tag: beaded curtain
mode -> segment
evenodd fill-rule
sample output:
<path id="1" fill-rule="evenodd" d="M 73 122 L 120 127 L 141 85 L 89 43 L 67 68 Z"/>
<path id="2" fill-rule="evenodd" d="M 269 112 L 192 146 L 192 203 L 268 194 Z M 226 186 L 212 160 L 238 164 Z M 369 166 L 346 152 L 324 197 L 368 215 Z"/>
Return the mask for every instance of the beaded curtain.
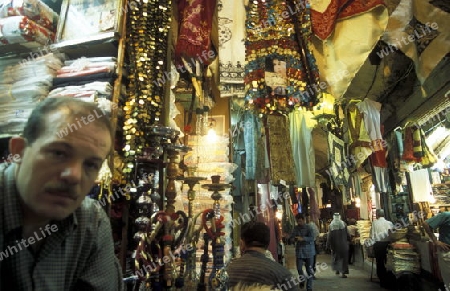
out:
<path id="1" fill-rule="evenodd" d="M 127 53 L 129 60 L 129 84 L 125 104 L 123 108 L 125 117 L 123 128 L 123 134 L 125 139 L 124 152 L 125 167 L 123 171 L 128 181 L 132 178 L 135 157 L 141 155 L 151 140 L 148 136 L 151 132 L 150 127 L 158 123 L 162 113 L 165 81 L 167 68 L 166 59 L 168 36 L 170 25 L 171 1 L 139 0 L 132 3 L 127 22 Z M 163 80 L 158 83 L 154 80 Z"/>
<path id="2" fill-rule="evenodd" d="M 310 4 L 302 0 L 291 0 L 287 1 L 275 0 L 255 0 L 250 2 L 247 8 L 246 36 L 246 59 L 247 63 L 245 67 L 246 103 L 247 107 L 263 114 L 286 113 L 299 106 L 311 107 L 317 104 L 321 90 L 319 86 L 319 74 L 315 58 L 312 53 L 310 40 L 311 32 Z M 272 66 L 281 65 L 283 68 L 274 74 Z"/>

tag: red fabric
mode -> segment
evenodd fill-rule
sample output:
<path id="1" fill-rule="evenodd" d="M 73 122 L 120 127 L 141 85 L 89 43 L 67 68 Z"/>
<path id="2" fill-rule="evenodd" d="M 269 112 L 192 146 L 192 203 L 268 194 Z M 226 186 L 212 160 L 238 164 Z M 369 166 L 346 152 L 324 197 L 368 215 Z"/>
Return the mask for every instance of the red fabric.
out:
<path id="1" fill-rule="evenodd" d="M 405 128 L 404 137 L 404 152 L 402 158 L 404 160 L 408 162 L 418 162 L 421 160 L 414 157 L 413 152 L 413 128 L 409 126 Z"/>
<path id="2" fill-rule="evenodd" d="M 316 36 L 323 40 L 327 39 L 332 33 L 334 30 L 336 22 L 341 19 L 357 15 L 368 11 L 376 7 L 381 5 L 385 5 L 383 0 L 332 0 L 330 4 L 327 8 L 323 13 L 311 9 L 311 13 L 312 29 Z"/>
<path id="3" fill-rule="evenodd" d="M 216 5 L 216 0 L 178 0 L 179 33 L 175 49 L 175 57 L 178 63 L 182 57 L 197 60 L 207 65 L 215 58 L 209 59 L 208 54 L 211 49 L 211 41 L 212 19 Z"/>
<path id="4" fill-rule="evenodd" d="M 387 157 L 386 147 L 381 150 L 373 152 L 369 157 L 372 165 L 373 166 L 375 166 L 381 168 L 387 168 L 388 166 L 386 157 Z"/>

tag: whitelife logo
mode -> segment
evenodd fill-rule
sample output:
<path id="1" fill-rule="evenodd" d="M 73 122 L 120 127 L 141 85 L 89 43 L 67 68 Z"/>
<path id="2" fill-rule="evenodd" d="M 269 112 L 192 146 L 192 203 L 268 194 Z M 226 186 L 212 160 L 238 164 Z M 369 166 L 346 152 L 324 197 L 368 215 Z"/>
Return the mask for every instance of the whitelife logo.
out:
<path id="1" fill-rule="evenodd" d="M 44 228 L 45 229 L 40 228 L 40 233 L 36 232 L 31 236 L 26 239 L 23 239 L 19 242 L 17 239 L 15 245 L 9 245 L 4 251 L 0 252 L 0 262 L 9 257 L 10 256 L 12 256 L 25 248 L 27 248 L 32 245 L 39 241 L 40 241 L 55 232 L 59 230 L 58 229 L 57 225 L 53 224 L 51 225 L 47 224 Z"/>

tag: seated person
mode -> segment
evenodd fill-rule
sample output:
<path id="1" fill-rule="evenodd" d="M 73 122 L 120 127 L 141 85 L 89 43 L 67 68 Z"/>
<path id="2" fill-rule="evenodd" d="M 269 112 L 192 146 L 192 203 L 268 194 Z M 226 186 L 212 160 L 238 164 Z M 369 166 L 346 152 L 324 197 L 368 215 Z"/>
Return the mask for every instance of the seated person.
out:
<path id="1" fill-rule="evenodd" d="M 228 265 L 227 270 L 229 278 L 229 287 L 233 290 L 243 290 L 241 289 L 234 289 L 239 283 L 241 287 L 249 288 L 255 288 L 259 285 L 270 286 L 282 290 L 290 291 L 292 290 L 299 291 L 299 278 L 293 275 L 282 265 L 266 257 L 265 253 L 270 243 L 270 231 L 268 226 L 260 222 L 248 222 L 242 226 L 241 235 L 240 246 L 242 257 L 234 260 Z"/>
<path id="2" fill-rule="evenodd" d="M 0 220 L 3 226 L 0 230 L 0 290 L 24 290 L 47 291 L 78 290 L 123 290 L 121 269 L 115 256 L 110 221 L 105 212 L 94 199 L 85 198 L 93 186 L 103 162 L 111 151 L 113 141 L 112 128 L 109 118 L 96 105 L 73 98 L 48 98 L 39 103 L 32 112 L 25 126 L 22 136 L 10 138 L 9 151 L 15 158 L 13 164 L 0 164 Z"/>

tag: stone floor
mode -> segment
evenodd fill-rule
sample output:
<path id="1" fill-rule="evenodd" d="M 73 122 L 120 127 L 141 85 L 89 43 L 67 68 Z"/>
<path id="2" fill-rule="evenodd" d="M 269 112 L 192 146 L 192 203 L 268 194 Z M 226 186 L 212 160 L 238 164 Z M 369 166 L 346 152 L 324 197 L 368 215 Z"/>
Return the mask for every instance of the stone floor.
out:
<path id="1" fill-rule="evenodd" d="M 321 254 L 317 255 L 317 266 L 323 266 L 316 273 L 316 280 L 313 281 L 313 291 L 323 291 L 340 289 L 347 291 L 358 291 L 387 290 L 380 287 L 378 279 L 376 275 L 376 266 L 374 261 L 372 279 L 371 281 L 371 267 L 372 267 L 370 259 L 363 262 L 361 254 L 357 252 L 356 256 L 356 260 L 354 264 L 349 266 L 349 273 L 347 278 L 340 278 L 331 268 L 331 254 Z M 398 283 L 399 287 L 391 290 L 418 291 L 438 291 L 440 287 L 436 284 L 419 276 L 416 277 L 417 282 L 413 287 L 406 287 L 407 283 Z M 295 259 L 295 251 L 293 245 L 288 245 L 286 248 L 286 266 L 293 274 L 297 274 Z"/>

